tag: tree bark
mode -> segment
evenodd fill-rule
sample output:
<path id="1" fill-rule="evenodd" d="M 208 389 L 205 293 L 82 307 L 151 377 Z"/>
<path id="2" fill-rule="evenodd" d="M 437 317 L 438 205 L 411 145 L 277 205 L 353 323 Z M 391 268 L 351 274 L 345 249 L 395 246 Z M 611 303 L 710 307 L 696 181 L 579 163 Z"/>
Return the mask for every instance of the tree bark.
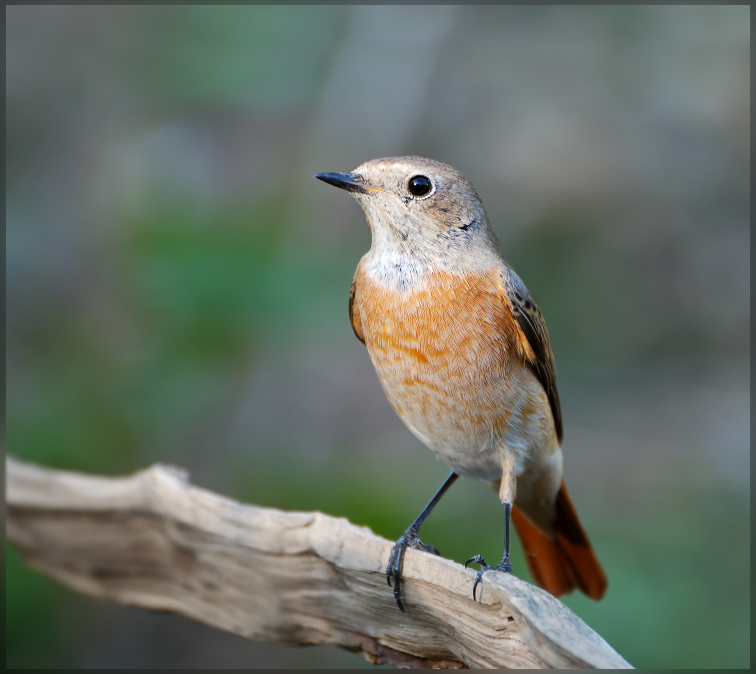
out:
<path id="1" fill-rule="evenodd" d="M 29 565 L 74 589 L 93 596 L 150 609 L 174 611 L 211 626 L 256 640 L 289 645 L 329 644 L 357 652 L 369 661 L 409 668 L 626 668 L 632 667 L 576 615 L 551 595 L 509 574 L 486 571 L 482 601 L 472 601 L 473 572 L 452 561 L 409 548 L 402 573 L 406 613 L 399 612 L 384 572 L 393 543 L 347 521 L 318 513 L 289 512 L 245 505 L 190 484 L 184 471 L 159 464 L 127 477 L 109 478 L 41 468 L 10 458 L 6 460 L 7 538 L 19 548 Z"/>

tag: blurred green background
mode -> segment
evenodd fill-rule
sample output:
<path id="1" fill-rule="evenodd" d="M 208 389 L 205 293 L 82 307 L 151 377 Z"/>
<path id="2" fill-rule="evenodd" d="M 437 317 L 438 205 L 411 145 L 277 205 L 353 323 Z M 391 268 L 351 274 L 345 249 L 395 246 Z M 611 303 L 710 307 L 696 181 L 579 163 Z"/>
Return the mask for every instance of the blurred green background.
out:
<path id="1" fill-rule="evenodd" d="M 390 539 L 398 537 L 441 483 L 447 469 L 403 427 L 386 402 L 363 345 L 354 338 L 346 312 L 352 272 L 371 242 L 364 217 L 353 199 L 311 178 L 318 171 L 348 171 L 372 157 L 419 153 L 451 164 L 475 183 L 510 262 L 526 282 L 546 317 L 555 353 L 565 424 L 565 480 L 610 579 L 610 593 L 598 604 L 577 595 L 564 600 L 638 668 L 750 666 L 749 405 L 750 10 L 747 6 L 521 7 L 118 7 L 6 7 L 7 174 L 6 297 L 7 451 L 49 466 L 120 475 L 159 461 L 186 466 L 198 484 L 251 503 L 342 515 Z M 324 647 L 297 649 L 258 644 L 171 616 L 112 605 L 75 594 L 25 568 L 16 550 L 6 545 L 6 662 L 8 667 L 368 667 L 356 655 Z M 495 494 L 481 484 L 462 479 L 423 528 L 423 539 L 459 562 L 476 553 L 499 559 L 503 518 Z M 516 542 L 515 573 L 530 578 Z"/>

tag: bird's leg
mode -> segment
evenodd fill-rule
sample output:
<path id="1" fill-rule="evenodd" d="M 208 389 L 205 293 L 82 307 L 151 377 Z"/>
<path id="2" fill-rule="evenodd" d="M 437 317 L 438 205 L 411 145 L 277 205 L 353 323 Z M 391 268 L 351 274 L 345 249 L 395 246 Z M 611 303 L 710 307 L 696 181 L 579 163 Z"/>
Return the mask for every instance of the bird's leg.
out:
<path id="1" fill-rule="evenodd" d="M 413 523 L 401 536 L 393 547 L 389 559 L 386 573 L 389 586 L 394 582 L 394 596 L 401 611 L 405 611 L 401 599 L 400 579 L 402 572 L 404 557 L 407 547 L 430 552 L 436 555 L 440 554 L 434 547 L 423 543 L 418 536 L 419 529 L 443 495 L 459 476 L 452 471 L 440 488 Z"/>
<path id="2" fill-rule="evenodd" d="M 511 511 L 515 496 L 516 482 L 514 467 L 514 462 L 505 457 L 502 478 L 500 486 L 500 496 L 504 509 L 505 520 L 504 525 L 504 554 L 500 563 L 494 567 L 488 566 L 481 555 L 475 555 L 465 563 L 465 567 L 472 563 L 478 564 L 480 568 L 476 576 L 473 588 L 473 599 L 476 600 L 476 589 L 482 582 L 483 573 L 488 570 L 494 570 L 511 573 L 512 569 L 510 557 L 510 527 Z"/>

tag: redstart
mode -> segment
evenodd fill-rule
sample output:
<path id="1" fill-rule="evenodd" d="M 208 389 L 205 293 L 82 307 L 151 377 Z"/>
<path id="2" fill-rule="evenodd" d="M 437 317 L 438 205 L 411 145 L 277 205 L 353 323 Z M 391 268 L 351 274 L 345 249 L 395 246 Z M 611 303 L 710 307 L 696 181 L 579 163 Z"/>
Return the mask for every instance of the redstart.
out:
<path id="1" fill-rule="evenodd" d="M 422 512 L 394 545 L 387 565 L 387 578 L 400 609 L 404 611 L 400 582 L 406 547 L 438 553 L 418 538 L 419 528 L 458 475 L 473 476 L 497 489 L 504 509 L 504 557 L 496 567 L 489 567 L 479 554 L 467 561 L 481 566 L 473 587 L 473 600 L 485 569 L 510 572 L 510 515 L 520 536 L 532 574 L 539 584 L 557 597 L 578 588 L 596 601 L 604 595 L 608 583 L 569 497 L 563 480 L 562 423 L 553 357 L 545 322 L 525 285 L 505 259 L 479 197 L 471 183 L 454 168 L 436 161 L 413 156 L 372 160 L 349 173 L 320 173 L 314 177 L 351 192 L 365 212 L 372 238 L 371 248 L 359 263 L 351 287 L 348 312 L 355 334 L 366 346 L 388 400 L 403 422 L 421 441 L 445 460 L 452 472 Z"/>

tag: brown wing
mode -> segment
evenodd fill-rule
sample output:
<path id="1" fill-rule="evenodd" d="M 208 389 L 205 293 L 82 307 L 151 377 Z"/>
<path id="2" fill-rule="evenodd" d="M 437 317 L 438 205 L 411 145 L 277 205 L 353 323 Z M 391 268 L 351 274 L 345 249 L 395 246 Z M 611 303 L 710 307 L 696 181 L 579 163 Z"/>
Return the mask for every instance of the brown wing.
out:
<path id="1" fill-rule="evenodd" d="M 360 341 L 365 345 L 365 340 L 362 331 L 360 314 L 355 302 L 357 291 L 357 278 L 360 272 L 358 268 L 352 281 L 349 300 L 349 311 L 350 321 L 355 334 Z"/>
<path id="2" fill-rule="evenodd" d="M 502 271 L 502 279 L 505 290 L 512 306 L 513 313 L 523 334 L 533 353 L 534 357 L 529 364 L 545 389 L 551 408 L 558 440 L 562 443 L 563 431 L 559 397 L 556 385 L 556 377 L 554 361 L 545 322 L 532 297 L 522 281 L 512 270 Z"/>

